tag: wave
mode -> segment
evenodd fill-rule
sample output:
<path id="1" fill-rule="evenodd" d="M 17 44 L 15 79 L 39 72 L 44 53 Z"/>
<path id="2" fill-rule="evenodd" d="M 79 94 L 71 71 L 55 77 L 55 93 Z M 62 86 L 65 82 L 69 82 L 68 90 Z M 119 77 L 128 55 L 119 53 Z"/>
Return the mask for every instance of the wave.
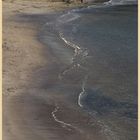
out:
<path id="1" fill-rule="evenodd" d="M 71 66 L 66 69 L 59 75 L 59 79 L 63 79 L 61 78 L 68 72 L 72 70 L 72 69 L 77 67 L 78 68 L 85 69 L 83 70 L 87 71 L 87 68 L 86 68 L 81 65 L 80 66 L 80 61 L 77 61 L 78 56 L 80 56 L 81 59 L 79 60 L 81 60 L 86 57 L 88 56 L 88 51 L 89 50 L 85 49 L 84 50 L 77 45 L 67 40 L 64 36 L 62 32 L 59 32 L 59 35 L 62 40 L 68 45 L 74 49 L 74 55 L 72 59 L 73 60 Z M 85 94 L 86 94 L 85 88 L 88 78 L 88 74 L 90 73 L 86 73 L 82 82 L 82 92 L 80 92 L 78 99 L 78 105 L 81 107 L 83 107 L 82 103 L 82 99 L 84 95 Z"/>
<path id="2" fill-rule="evenodd" d="M 136 0 L 109 0 L 108 2 L 104 2 L 105 5 L 110 5 L 108 6 L 117 5 L 134 5 L 138 3 L 138 1 Z"/>
<path id="3" fill-rule="evenodd" d="M 78 53 L 81 49 L 79 46 L 67 40 L 66 39 L 61 31 L 60 33 L 59 31 L 59 35 L 62 40 L 68 45 L 73 48 L 74 48 L 75 53 L 78 54 Z"/>
<path id="4" fill-rule="evenodd" d="M 86 75 L 83 80 L 82 87 L 82 92 L 80 92 L 78 99 L 78 105 L 81 107 L 83 107 L 82 100 L 83 97 L 86 93 L 85 87 L 88 79 L 88 75 Z"/>
<path id="5" fill-rule="evenodd" d="M 60 23 L 58 24 L 62 23 L 60 24 L 70 22 L 79 18 L 81 16 L 79 14 L 73 13 L 75 11 L 72 10 L 70 11 L 69 11 L 65 14 L 62 15 L 56 20 Z"/>
<path id="6" fill-rule="evenodd" d="M 62 121 L 57 118 L 55 113 L 58 112 L 59 108 L 57 105 L 55 109 L 54 110 L 53 112 L 52 110 L 52 116 L 56 122 L 60 123 L 62 126 L 63 127 L 64 127 L 68 130 L 70 131 L 72 129 L 69 129 L 74 127 L 70 124 L 66 123 Z"/>
<path id="7" fill-rule="evenodd" d="M 73 129 L 81 133 L 83 132 L 78 128 L 74 126 L 73 125 L 60 120 L 57 118 L 56 114 L 59 110 L 59 108 L 57 105 L 54 110 L 53 112 L 52 110 L 52 116 L 57 123 L 58 123 L 67 130 L 70 131 L 74 130 Z"/>

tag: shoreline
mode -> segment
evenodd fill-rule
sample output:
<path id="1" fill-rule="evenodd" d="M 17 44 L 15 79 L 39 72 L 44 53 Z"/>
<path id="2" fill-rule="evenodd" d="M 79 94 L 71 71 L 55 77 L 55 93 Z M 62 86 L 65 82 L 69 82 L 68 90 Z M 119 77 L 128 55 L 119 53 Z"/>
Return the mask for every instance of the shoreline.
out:
<path id="1" fill-rule="evenodd" d="M 42 24 L 42 21 L 36 22 L 36 18 L 33 22 L 28 15 L 37 15 L 51 13 L 53 12 L 66 10 L 70 8 L 65 4 L 61 7 L 62 2 L 56 3 L 46 2 L 47 4 L 42 3 L 25 1 L 26 2 L 16 1 L 10 2 L 4 1 L 3 4 L 3 140 L 25 140 L 32 139 L 36 140 L 40 139 L 53 139 L 53 138 L 58 140 L 63 138 L 68 140 L 68 135 L 72 138 L 77 139 L 81 136 L 81 140 L 85 140 L 85 132 L 88 131 L 88 127 L 83 129 L 85 129 L 84 135 L 81 135 L 77 132 L 67 130 L 63 127 L 53 118 L 52 114 L 55 110 L 54 111 L 55 106 L 51 100 L 52 100 L 53 96 L 56 98 L 56 101 L 61 102 L 61 97 L 54 95 L 48 99 L 44 100 L 46 95 L 45 94 L 46 90 L 44 86 L 46 86 L 45 81 L 47 77 L 46 67 L 49 69 L 52 64 L 57 62 L 50 52 L 48 48 L 44 45 L 37 39 L 38 33 L 40 29 L 40 24 Z M 64 113 L 58 113 L 58 121 L 60 115 L 63 120 L 60 122 L 65 122 L 65 118 L 63 115 L 67 112 L 67 109 L 72 112 L 75 116 L 82 114 L 77 110 L 74 111 L 62 104 Z M 57 83 L 56 78 L 57 72 L 52 75 L 47 84 L 53 84 Z M 66 118 L 66 123 L 71 118 Z M 84 114 L 79 117 L 84 117 L 87 119 Z M 45 84 L 42 88 L 42 83 Z M 44 72 L 46 76 L 44 79 Z M 77 114 L 78 112 L 81 114 Z M 83 121 L 81 118 L 81 122 Z"/>
<path id="2" fill-rule="evenodd" d="M 72 49 L 69 51 L 63 51 L 62 45 L 58 43 L 54 44 L 54 48 L 56 55 L 49 46 L 52 42 L 49 37 L 44 42 L 40 39 L 44 34 L 47 36 L 49 32 L 42 32 L 42 25 L 52 19 L 50 15 L 58 12 L 63 12 L 79 7 L 59 2 L 46 2 L 20 1 L 16 0 L 11 2 L 5 1 L 3 3 L 3 65 L 3 130 L 3 136 L 4 140 L 46 140 L 78 140 L 76 139 L 85 140 L 89 140 L 94 139 L 99 140 L 115 139 L 117 135 L 112 130 L 108 125 L 109 120 L 104 116 L 97 115 L 92 115 L 92 112 L 87 112 L 82 105 L 82 100 L 80 103 L 80 99 L 86 92 L 86 86 L 88 75 L 85 75 L 83 81 L 80 74 L 74 79 L 72 76 L 73 73 L 67 76 L 71 79 L 63 78 L 63 76 L 67 71 L 75 66 L 69 65 L 65 59 L 66 58 L 71 58 Z M 74 45 L 69 42 L 60 34 L 63 43 L 71 46 L 75 50 L 75 54 L 79 52 L 79 47 Z M 56 53 L 62 53 L 62 58 L 57 57 Z M 104 98 L 97 96 L 97 99 L 104 102 Z M 106 118 L 108 122 L 104 122 L 104 118 Z M 60 60 L 59 59 L 65 60 L 65 63 Z M 76 65 L 80 68 L 80 63 Z M 57 13 L 53 18 L 58 16 Z M 68 52 L 70 56 L 68 57 Z M 97 104 L 98 107 L 99 100 Z"/>

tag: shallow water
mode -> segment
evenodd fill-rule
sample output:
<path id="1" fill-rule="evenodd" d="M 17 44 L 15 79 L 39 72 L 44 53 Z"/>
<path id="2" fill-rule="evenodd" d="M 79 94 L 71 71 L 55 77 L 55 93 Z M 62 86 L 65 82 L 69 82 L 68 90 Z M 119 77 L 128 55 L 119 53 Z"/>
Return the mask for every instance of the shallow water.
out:
<path id="1" fill-rule="evenodd" d="M 94 120 L 96 125 L 88 124 L 89 135 L 86 139 L 91 139 L 92 130 L 94 129 L 93 134 L 97 133 L 97 138 L 101 140 L 133 140 L 137 139 L 137 5 L 116 5 L 112 6 L 106 5 L 101 6 L 92 6 L 81 9 L 72 10 L 59 15 L 49 22 L 44 25 L 39 39 L 49 47 L 53 55 L 57 60 L 57 76 L 58 82 L 50 87 L 46 87 L 57 96 L 61 98 L 61 103 L 65 107 L 65 102 L 74 110 L 79 109 L 84 114 L 88 114 Z M 68 116 L 62 111 L 64 116 L 59 120 L 55 115 L 61 105 L 54 99 L 56 106 L 55 110 L 52 113 L 54 120 L 61 124 L 65 128 L 71 129 L 69 126 L 79 129 L 83 125 L 73 126 L 74 122 L 74 118 L 68 120 L 69 124 L 60 120 L 66 116 Z M 48 73 L 53 76 L 53 71 Z M 72 114 L 68 115 L 71 118 Z M 101 137 L 98 136 L 101 133 Z M 94 131 L 97 129 L 98 132 Z"/>

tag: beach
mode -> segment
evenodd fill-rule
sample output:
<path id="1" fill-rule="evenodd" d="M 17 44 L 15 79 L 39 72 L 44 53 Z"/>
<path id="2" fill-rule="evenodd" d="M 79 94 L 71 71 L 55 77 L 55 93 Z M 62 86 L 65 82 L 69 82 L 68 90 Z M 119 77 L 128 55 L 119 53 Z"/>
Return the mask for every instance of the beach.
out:
<path id="1" fill-rule="evenodd" d="M 18 105 L 21 104 L 15 100 L 11 100 L 12 96 L 14 98 L 18 98 L 24 92 L 28 89 L 32 90 L 36 90 L 36 87 L 34 87 L 30 86 L 32 74 L 35 70 L 39 70 L 40 69 L 48 64 L 48 60 L 44 57 L 42 48 L 45 47 L 38 41 L 37 41 L 36 37 L 38 30 L 38 25 L 35 23 L 31 23 L 23 19 L 23 22 L 19 17 L 18 19 L 18 15 L 26 13 L 28 14 L 39 13 L 45 13 L 57 10 L 58 10 L 55 5 L 53 8 L 53 4 L 50 3 L 50 6 L 48 6 L 49 3 L 25 1 L 26 2 L 20 1 L 12 1 L 14 2 L 7 1 L 3 1 L 3 139 L 6 140 L 15 140 L 20 138 L 20 140 L 25 138 L 21 136 L 17 136 L 21 134 L 20 133 L 19 131 L 23 131 L 27 129 L 28 129 L 26 132 L 31 130 L 28 128 L 26 128 L 18 126 L 17 128 L 17 121 L 24 120 L 23 116 L 15 116 L 17 109 L 21 110 L 22 106 Z M 49 55 L 46 50 L 45 54 L 49 56 Z M 35 137 L 34 132 L 33 137 Z M 61 5 L 60 8 L 58 9 L 61 9 Z M 59 3 L 58 6 L 59 8 Z"/>
<path id="2" fill-rule="evenodd" d="M 46 104 L 44 100 L 42 99 L 46 90 L 45 88 L 40 87 L 43 77 L 39 75 L 37 81 L 33 81 L 33 75 L 37 73 L 46 67 L 49 67 L 50 63 L 56 61 L 51 55 L 45 46 L 37 40 L 37 36 L 39 28 L 40 27 L 38 22 L 33 22 L 26 17 L 31 14 L 40 14 L 54 12 L 62 10 L 69 8 L 67 5 L 60 2 L 56 2 L 52 3 L 47 2 L 17 1 L 3 1 L 3 140 L 28 140 L 35 139 L 33 140 L 44 139 L 61 139 L 67 137 L 67 135 L 73 135 L 74 138 L 78 138 L 79 134 L 72 132 L 68 134 L 67 130 L 54 120 L 51 113 L 55 110 L 56 107 L 52 105 Z M 57 77 L 52 78 L 49 83 L 54 83 Z M 31 93 L 41 93 L 40 96 L 35 96 Z M 27 16 L 21 17 L 22 15 L 26 15 Z M 71 139 L 71 137 L 68 138 Z"/>
<path id="3" fill-rule="evenodd" d="M 118 6 L 110 8 L 88 7 L 84 6 L 78 2 L 70 4 L 62 2 L 30 1 L 15 0 L 11 1 L 5 0 L 3 3 L 3 76 L 3 140 L 95 140 L 133 140 L 137 138 L 137 71 L 136 67 L 137 62 L 136 33 L 136 6 Z M 107 22 L 101 22 L 105 20 Z"/>

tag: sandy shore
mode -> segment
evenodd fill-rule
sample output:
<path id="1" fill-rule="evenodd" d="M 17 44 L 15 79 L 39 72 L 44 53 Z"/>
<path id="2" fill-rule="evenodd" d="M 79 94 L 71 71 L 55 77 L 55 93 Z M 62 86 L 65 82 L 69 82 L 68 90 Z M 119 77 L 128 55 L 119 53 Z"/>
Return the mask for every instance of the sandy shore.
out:
<path id="1" fill-rule="evenodd" d="M 63 139 L 67 140 L 76 139 L 85 140 L 86 134 L 81 135 L 81 131 L 75 126 L 71 128 L 71 125 L 63 124 L 62 125 L 58 122 L 59 120 L 56 116 L 58 108 L 50 103 L 53 96 L 48 98 L 47 103 L 44 99 L 46 89 L 41 87 L 40 86 L 42 82 L 43 78 L 41 75 L 35 76 L 38 78 L 34 81 L 33 75 L 37 74 L 41 71 L 46 71 L 42 68 L 47 67 L 52 63 L 56 61 L 47 50 L 47 48 L 37 40 L 38 31 L 40 26 L 37 22 L 32 22 L 25 16 L 36 14 L 45 14 L 50 12 L 63 10 L 67 8 L 72 7 L 60 2 L 50 3 L 52 2 L 40 2 L 26 1 L 22 2 L 17 0 L 18 1 L 3 1 L 3 140 L 44 140 Z M 87 120 L 88 119 L 82 119 L 86 117 L 79 114 L 81 113 L 70 109 L 63 107 L 62 113 L 60 113 L 61 118 L 66 118 L 66 123 L 73 119 L 81 117 L 81 121 L 75 123 L 80 126 L 83 121 L 85 121 L 85 127 L 86 128 Z M 48 80 L 51 84 L 56 82 L 55 76 L 49 76 L 52 78 Z M 71 118 L 64 115 L 69 113 L 69 112 L 76 114 Z M 47 78 L 47 73 L 45 73 L 45 74 Z M 70 130 L 74 128 L 74 131 Z M 87 136 L 90 138 L 90 135 Z M 96 138 L 96 136 L 93 137 Z"/>
<path id="2" fill-rule="evenodd" d="M 3 140 L 94 140 L 92 139 L 101 140 L 106 140 L 106 138 L 101 134 L 99 130 L 102 126 L 97 125 L 95 118 L 92 118 L 85 113 L 81 111 L 80 107 L 71 104 L 73 99 L 69 98 L 70 96 L 73 98 L 77 96 L 77 98 L 80 91 L 79 89 L 73 90 L 73 85 L 67 87 L 71 90 L 65 91 L 62 90 L 62 94 L 58 93 L 57 88 L 49 90 L 50 89 L 46 87 L 50 87 L 55 84 L 58 85 L 58 77 L 59 67 L 57 67 L 57 59 L 50 53 L 49 49 L 38 40 L 38 33 L 43 23 L 42 18 L 39 16 L 41 15 L 67 9 L 79 5 L 78 3 L 74 5 L 73 4 L 69 5 L 61 2 L 51 2 L 39 1 L 41 2 L 33 1 L 21 1 L 17 0 L 11 1 L 6 0 L 8 1 L 3 1 Z M 68 91 L 73 91 L 73 95 Z M 58 107 L 56 103 L 60 104 Z M 67 95 L 63 94 L 67 92 Z"/>
<path id="3" fill-rule="evenodd" d="M 42 47 L 44 47 L 41 43 L 37 41 L 36 37 L 38 32 L 38 25 L 34 23 L 34 25 L 26 20 L 18 18 L 18 15 L 25 14 L 31 14 L 48 13 L 53 11 L 62 9 L 67 6 L 61 3 L 38 2 L 26 1 L 22 2 L 18 1 L 3 1 L 3 121 L 3 140 L 11 140 L 34 139 L 38 139 L 34 131 L 32 134 L 23 134 L 31 131 L 29 124 L 25 127 L 17 123 L 21 121 L 21 124 L 28 123 L 24 119 L 23 111 L 24 105 L 23 107 L 22 101 L 15 100 L 21 95 L 28 89 L 36 90 L 34 86 L 30 86 L 33 71 L 38 70 L 43 67 L 47 65 L 48 61 L 47 62 L 46 56 L 44 59 L 43 51 Z M 47 55 L 47 50 L 45 54 Z M 25 137 L 24 135 L 29 135 Z M 17 116 L 14 114 L 18 114 Z"/>
<path id="4" fill-rule="evenodd" d="M 59 77 L 62 72 L 66 69 L 68 64 L 64 65 L 50 48 L 39 41 L 39 33 L 44 25 L 51 16 L 48 16 L 53 13 L 77 6 L 83 6 L 78 3 L 72 4 L 68 4 L 60 2 L 45 2 L 45 0 L 4 0 L 3 3 L 3 140 L 110 140 L 118 140 L 117 134 L 107 125 L 110 120 L 109 116 L 92 115 L 86 112 L 83 108 L 78 105 L 78 99 L 79 95 L 83 90 L 79 79 L 81 75 L 79 74 L 75 79 L 72 71 L 68 78 L 60 80 Z M 134 121 L 127 122 L 122 119 L 119 121 L 116 115 L 112 120 L 112 122 L 121 128 L 120 131 L 125 128 L 129 133 L 129 128 L 136 130 L 135 126 L 133 125 Z M 58 53 L 61 52 L 61 44 L 58 49 Z M 69 51 L 65 50 L 65 55 L 70 54 Z M 99 96 L 99 98 L 102 102 L 105 99 Z M 94 71 L 98 71 L 98 67 Z M 126 136 L 121 132 L 124 136 L 121 140 Z"/>
<path id="5" fill-rule="evenodd" d="M 26 1 L 22 2 L 18 1 L 9 2 L 4 0 L 3 5 L 3 86 L 3 94 L 6 95 L 15 95 L 17 90 L 21 90 L 22 89 L 27 88 L 32 71 L 33 70 L 37 67 L 41 67 L 47 64 L 46 56 L 45 59 L 42 54 L 43 52 L 42 48 L 44 47 L 36 38 L 38 31 L 38 24 L 29 22 L 27 18 L 20 18 L 17 16 L 24 14 L 28 15 L 33 14 L 38 14 L 49 13 L 55 11 L 59 11 L 63 9 L 63 10 L 70 7 L 60 2 L 50 3 L 52 2 L 38 2 Z"/>

